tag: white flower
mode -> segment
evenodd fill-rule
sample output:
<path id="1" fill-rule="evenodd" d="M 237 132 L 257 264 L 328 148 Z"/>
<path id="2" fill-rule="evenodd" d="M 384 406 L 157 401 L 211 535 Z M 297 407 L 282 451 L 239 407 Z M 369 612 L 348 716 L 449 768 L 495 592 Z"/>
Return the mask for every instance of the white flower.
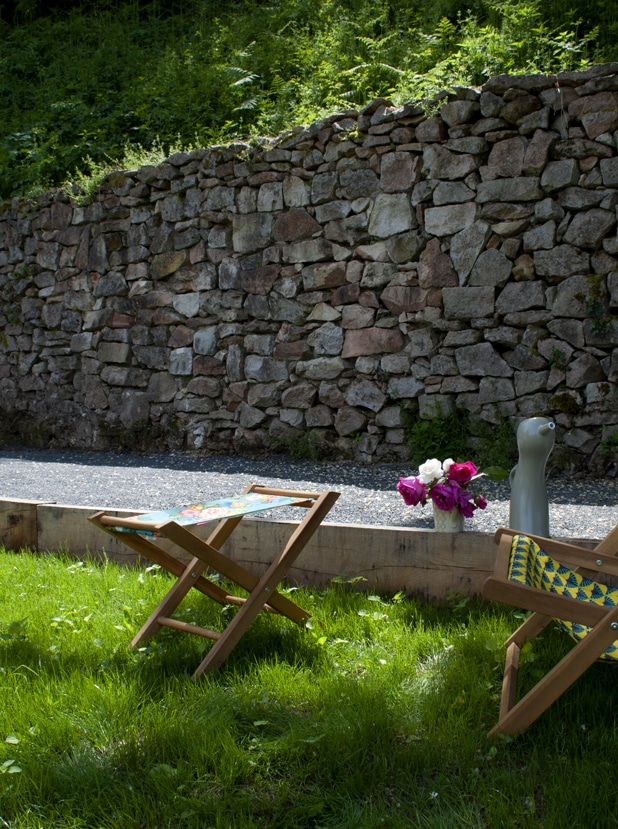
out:
<path id="1" fill-rule="evenodd" d="M 447 458 L 444 462 L 443 461 L 442 468 L 445 474 L 448 474 L 448 471 L 450 467 L 454 462 L 455 461 L 451 458 Z"/>
<path id="2" fill-rule="evenodd" d="M 425 484 L 429 484 L 438 479 L 442 474 L 442 464 L 438 459 L 434 458 L 428 460 L 419 466 L 419 473 L 418 477 L 421 482 Z"/>

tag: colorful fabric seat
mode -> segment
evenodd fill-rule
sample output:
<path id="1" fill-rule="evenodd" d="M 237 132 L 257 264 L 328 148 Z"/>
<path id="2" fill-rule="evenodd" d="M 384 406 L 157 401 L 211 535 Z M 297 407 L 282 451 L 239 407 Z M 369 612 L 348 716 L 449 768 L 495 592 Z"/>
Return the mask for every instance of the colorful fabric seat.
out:
<path id="1" fill-rule="evenodd" d="M 543 551 L 535 541 L 525 535 L 515 535 L 513 539 L 508 576 L 510 580 L 578 600 L 612 608 L 618 604 L 618 588 L 608 586 L 583 576 L 573 570 L 566 567 Z M 557 625 L 576 641 L 581 641 L 590 631 L 590 626 L 556 619 Z M 618 641 L 615 641 L 599 658 L 618 662 Z"/>

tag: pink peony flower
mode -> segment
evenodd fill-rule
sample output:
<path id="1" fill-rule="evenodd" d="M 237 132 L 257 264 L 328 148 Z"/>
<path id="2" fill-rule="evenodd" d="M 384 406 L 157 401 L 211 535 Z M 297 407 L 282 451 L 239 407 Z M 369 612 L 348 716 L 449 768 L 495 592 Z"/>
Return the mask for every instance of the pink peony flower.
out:
<path id="1" fill-rule="evenodd" d="M 451 512 L 458 504 L 457 490 L 459 490 L 459 485 L 446 483 L 448 484 L 437 484 L 432 487 L 430 491 L 430 497 L 437 507 L 441 510 Z"/>
<path id="2" fill-rule="evenodd" d="M 469 482 L 478 472 L 477 467 L 470 460 L 463 463 L 453 463 L 449 466 L 448 473 L 449 481 L 453 481 L 462 484 Z"/>
<path id="3" fill-rule="evenodd" d="M 427 493 L 426 486 L 416 477 L 400 478 L 397 487 L 399 492 L 402 496 L 405 503 L 409 506 L 415 506 L 426 501 Z"/>
<path id="4" fill-rule="evenodd" d="M 485 509 L 487 505 L 487 501 L 483 496 L 479 494 L 476 499 L 476 506 L 480 509 Z"/>

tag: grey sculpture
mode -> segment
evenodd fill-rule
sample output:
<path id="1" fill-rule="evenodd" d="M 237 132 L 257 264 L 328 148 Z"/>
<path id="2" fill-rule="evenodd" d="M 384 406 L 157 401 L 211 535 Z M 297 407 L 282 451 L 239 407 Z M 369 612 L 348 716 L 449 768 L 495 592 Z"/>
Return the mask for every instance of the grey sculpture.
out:
<path id="1" fill-rule="evenodd" d="M 549 509 L 545 478 L 545 469 L 548 458 L 553 448 L 555 439 L 555 424 L 546 417 L 534 417 L 522 421 L 517 430 L 517 440 L 520 459 L 510 472 L 511 493 L 509 525 L 512 529 L 549 538 Z"/>

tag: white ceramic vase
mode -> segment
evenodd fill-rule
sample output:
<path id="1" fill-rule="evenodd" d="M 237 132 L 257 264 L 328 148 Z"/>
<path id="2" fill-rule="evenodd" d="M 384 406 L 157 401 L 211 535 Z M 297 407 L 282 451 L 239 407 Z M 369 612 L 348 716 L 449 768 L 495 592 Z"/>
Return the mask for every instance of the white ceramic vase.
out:
<path id="1" fill-rule="evenodd" d="M 433 506 L 434 520 L 434 527 L 437 532 L 455 533 L 463 531 L 464 523 L 464 517 L 461 512 L 457 509 L 450 511 L 451 512 L 438 509 L 434 502 Z"/>

